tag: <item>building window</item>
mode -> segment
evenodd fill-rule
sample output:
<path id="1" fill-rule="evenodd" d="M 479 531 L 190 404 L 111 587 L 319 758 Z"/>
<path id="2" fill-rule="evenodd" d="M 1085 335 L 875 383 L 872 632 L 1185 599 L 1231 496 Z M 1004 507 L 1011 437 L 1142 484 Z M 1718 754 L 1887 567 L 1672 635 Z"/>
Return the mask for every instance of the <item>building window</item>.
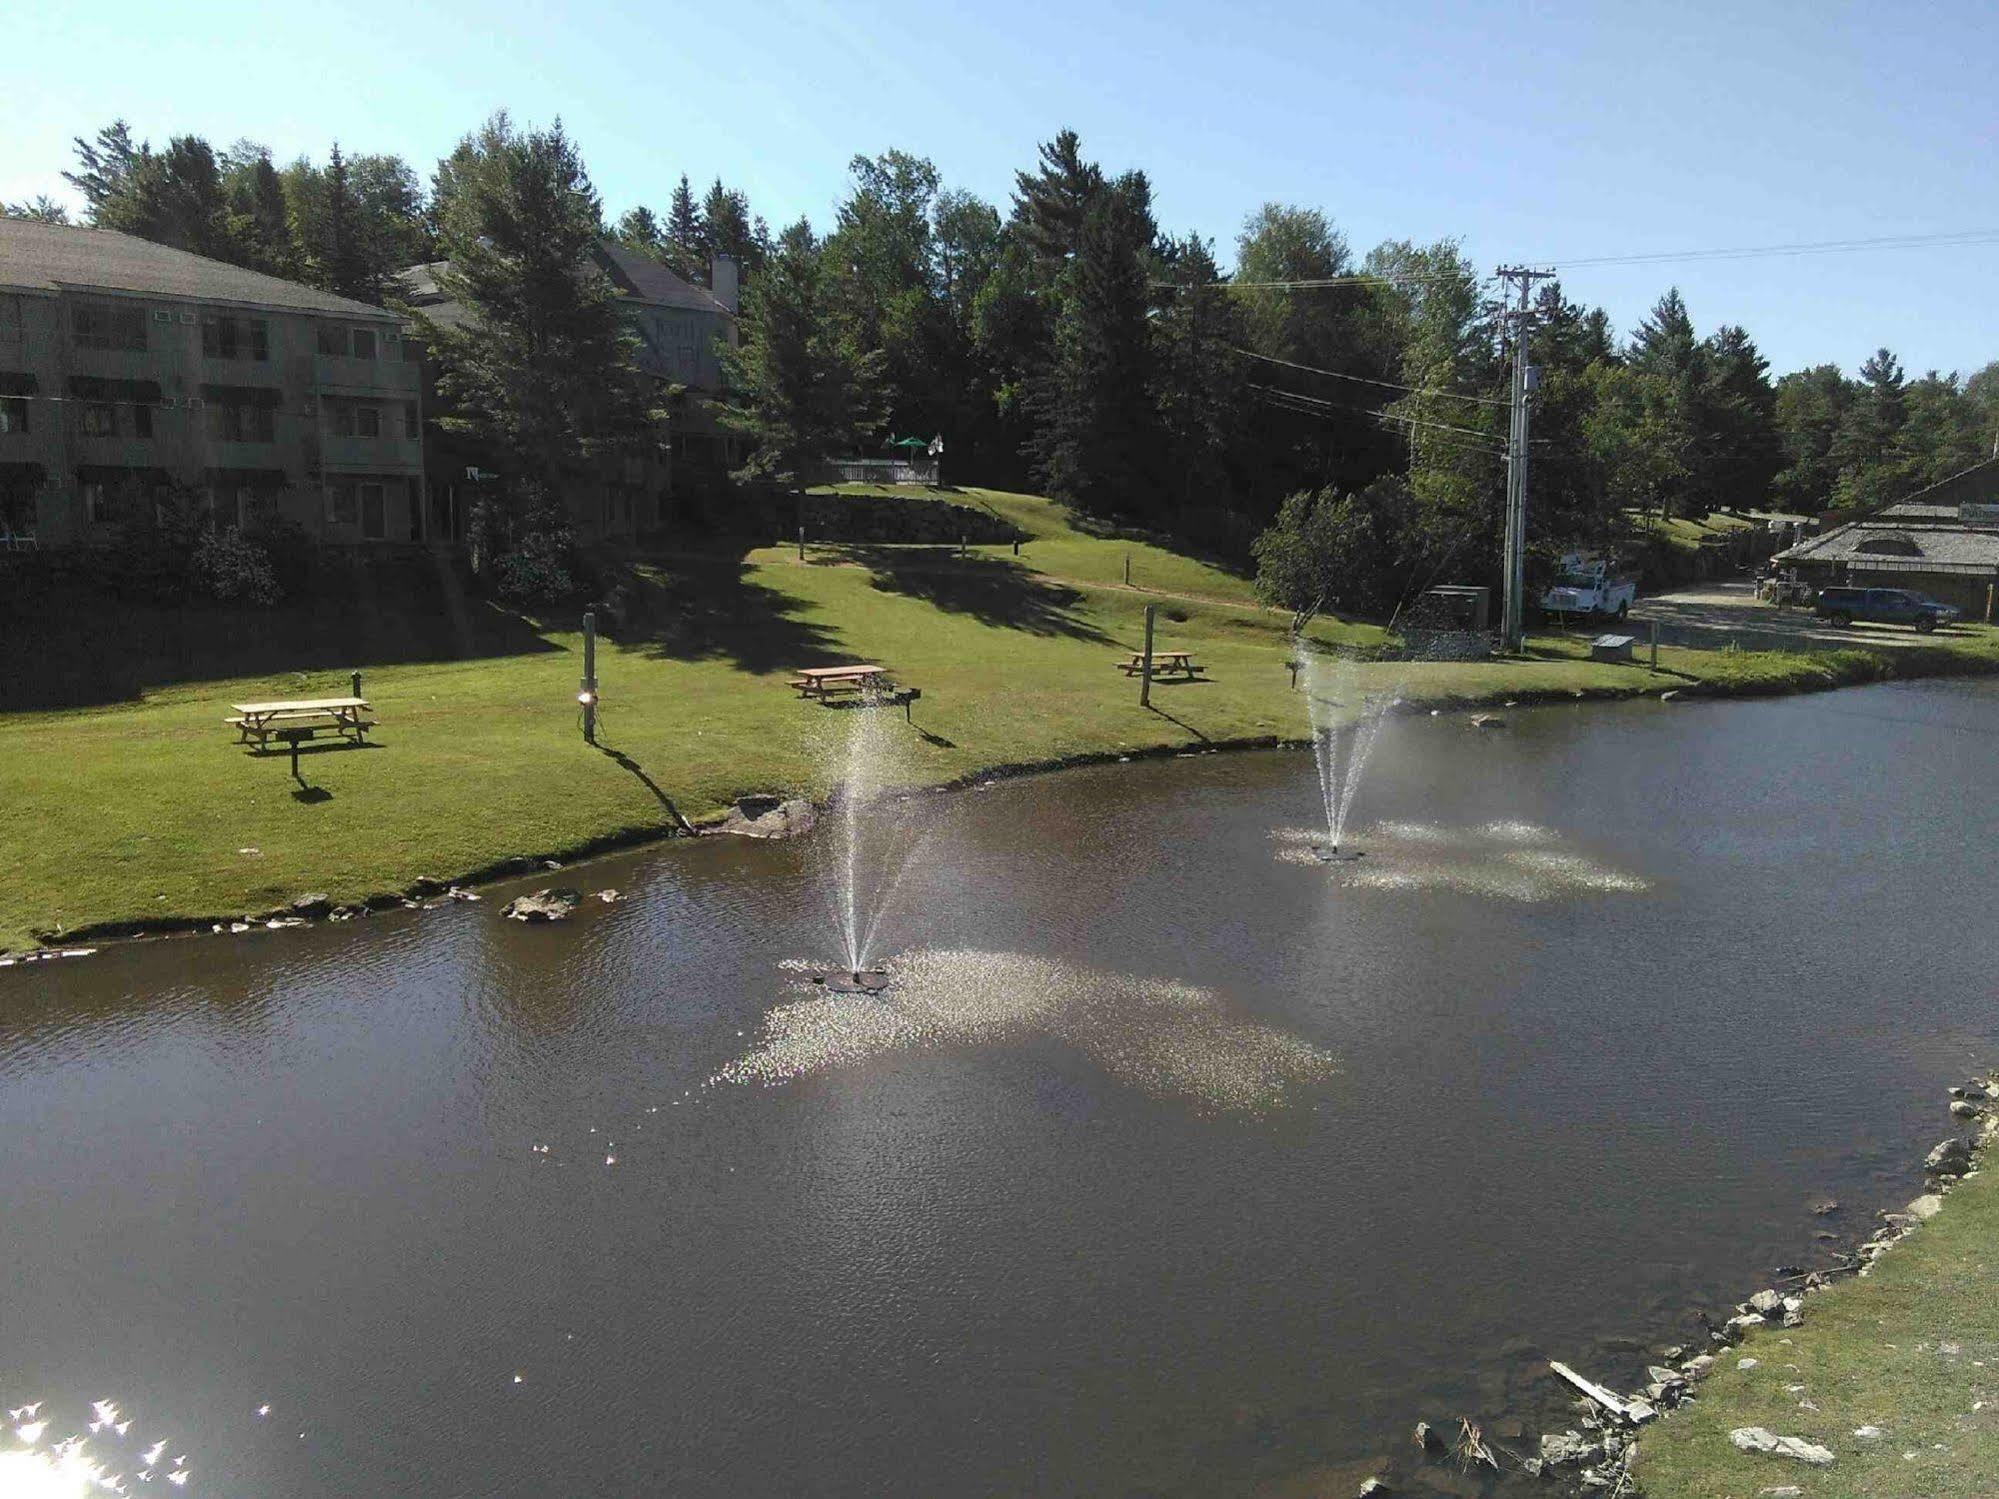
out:
<path id="1" fill-rule="evenodd" d="M 328 489 L 328 521 L 333 524 L 352 525 L 358 520 L 358 505 L 355 485 L 350 481 L 336 481 Z"/>
<path id="2" fill-rule="evenodd" d="M 210 402 L 207 407 L 206 431 L 211 439 L 220 441 L 269 443 L 275 440 L 274 413 L 270 407 L 229 402 Z"/>
<path id="3" fill-rule="evenodd" d="M 16 294 L 0 294 L 0 343 L 19 343 L 23 336 L 23 298 Z"/>
<path id="4" fill-rule="evenodd" d="M 110 516 L 108 487 L 102 482 L 85 482 L 80 487 L 87 521 L 96 524 L 107 522 Z"/>
<path id="5" fill-rule="evenodd" d="M 0 398 L 0 434 L 27 434 L 30 429 L 30 407 L 27 398 L 23 397 Z"/>
<path id="6" fill-rule="evenodd" d="M 374 330 L 363 328 L 352 329 L 352 358 L 372 360 L 377 357 L 377 336 Z"/>
<path id="7" fill-rule="evenodd" d="M 135 404 L 132 406 L 133 434 L 136 438 L 149 439 L 153 436 L 152 407 L 146 404 Z"/>
<path id="8" fill-rule="evenodd" d="M 74 343 L 80 348 L 141 351 L 147 348 L 147 328 L 144 307 L 83 303 L 72 308 L 72 334 Z"/>
<path id="9" fill-rule="evenodd" d="M 343 357 L 348 353 L 347 328 L 325 324 L 320 324 L 317 329 L 317 348 L 319 354 L 325 356 Z"/>
<path id="10" fill-rule="evenodd" d="M 403 405 L 404 423 L 404 436 L 408 439 L 416 439 L 420 437 L 421 427 L 419 410 L 416 403 L 410 402 Z"/>
<path id="11" fill-rule="evenodd" d="M 107 402 L 88 402 L 81 408 L 80 429 L 83 435 L 113 437 L 118 431 L 115 406 Z"/>
<path id="12" fill-rule="evenodd" d="M 210 358 L 268 360 L 268 323 L 266 319 L 241 317 L 217 313 L 207 313 L 202 316 L 203 355 Z"/>
<path id="13" fill-rule="evenodd" d="M 381 434 L 381 412 L 377 406 L 366 404 L 357 404 L 351 408 L 354 432 L 355 436 L 363 438 L 379 438 Z"/>

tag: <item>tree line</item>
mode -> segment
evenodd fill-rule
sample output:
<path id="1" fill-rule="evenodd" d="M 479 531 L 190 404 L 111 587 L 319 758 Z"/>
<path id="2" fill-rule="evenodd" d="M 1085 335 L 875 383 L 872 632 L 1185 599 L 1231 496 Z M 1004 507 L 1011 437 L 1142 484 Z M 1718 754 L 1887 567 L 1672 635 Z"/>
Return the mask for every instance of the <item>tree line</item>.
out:
<path id="1" fill-rule="evenodd" d="M 594 236 L 611 236 L 699 284 L 718 253 L 743 267 L 741 347 L 727 353 L 726 420 L 753 439 L 745 477 L 804 483 L 830 455 L 870 451 L 889 436 L 942 436 L 954 479 L 1040 490 L 1104 521 L 1154 529 L 1245 558 L 1273 518 L 1325 506 L 1350 557 L 1343 607 L 1382 608 L 1410 578 L 1447 569 L 1465 578 L 1497 566 L 1511 337 L 1495 286 L 1453 241 L 1387 241 L 1359 254 L 1322 209 L 1270 202 L 1246 216 L 1226 270 L 1212 240 L 1159 225 L 1146 172 L 1094 162 L 1071 130 L 1044 143 L 1001 205 L 946 185 L 932 162 L 899 150 L 853 158 L 844 191 L 822 229 L 803 218 L 773 235 L 742 192 L 717 181 L 698 197 L 683 174 L 659 211 L 641 204 L 608 221 L 579 154 L 560 130 L 520 132 L 502 115 L 467 136 L 424 182 L 402 157 L 342 155 L 276 167 L 268 150 L 244 140 L 220 152 L 190 135 L 153 150 L 120 121 L 78 143 L 73 184 L 91 221 L 373 302 L 393 301 L 396 271 L 420 261 L 451 261 L 449 290 L 477 304 L 489 334 L 440 333 L 454 420 L 507 443 L 544 487 L 594 440 L 644 433 L 648 407 L 626 380 L 630 358 L 604 288 L 578 280 L 577 257 Z M 1552 546 L 1618 542 L 1639 519 L 1765 507 L 1811 513 L 1888 501 L 1990 455 L 1999 436 L 1999 362 L 1971 374 L 1909 374 L 1885 347 L 1851 376 L 1828 364 L 1775 378 L 1746 328 L 1701 329 L 1675 288 L 1626 337 L 1551 280 L 1532 302 L 1534 534 Z M 46 200 L 7 211 L 61 217 Z"/>

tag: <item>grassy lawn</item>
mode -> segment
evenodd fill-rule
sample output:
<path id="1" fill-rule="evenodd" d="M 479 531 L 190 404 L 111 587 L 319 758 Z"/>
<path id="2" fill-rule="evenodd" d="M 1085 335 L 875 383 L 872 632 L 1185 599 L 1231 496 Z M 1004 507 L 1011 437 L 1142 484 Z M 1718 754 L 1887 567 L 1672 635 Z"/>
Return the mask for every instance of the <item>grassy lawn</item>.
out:
<path id="1" fill-rule="evenodd" d="M 1647 1499 L 1749 1499 L 1776 1486 L 1795 1485 L 1806 1499 L 1962 1499 L 1999 1492 L 1999 1199 L 1999 1182 L 1989 1167 L 1958 1186 L 1943 1212 L 1882 1257 L 1866 1279 L 1853 1279 L 1808 1300 L 1802 1329 L 1758 1333 L 1721 1359 L 1694 1403 L 1644 1432 L 1636 1470 Z M 1834 1464 L 1814 1469 L 1785 1459 L 1739 1452 L 1728 1441 L 1728 1432 L 1747 1425 L 1805 1438 L 1834 1452 Z M 1852 1434 L 1871 1425 L 1883 1433 L 1869 1440 Z M 1747 1372 L 1735 1366 L 1745 1354 L 1759 1362 Z"/>
<path id="2" fill-rule="evenodd" d="M 622 638 L 600 642 L 601 738 L 621 759 L 582 744 L 574 698 L 581 669 L 578 635 L 521 623 L 473 632 L 482 653 L 468 659 L 360 661 L 381 747 L 302 756 L 313 799 L 297 798 L 285 758 L 248 755 L 221 723 L 232 702 L 344 692 L 345 672 L 230 675 L 149 688 L 109 706 L 0 715 L 0 948 L 86 927 L 262 911 L 311 890 L 342 902 L 404 887 L 421 874 L 450 879 L 520 855 L 560 856 L 610 838 L 665 832 L 674 825 L 662 795 L 697 822 L 748 791 L 826 792 L 828 746 L 847 716 L 795 698 L 783 680 L 799 666 L 875 660 L 924 693 L 905 741 L 907 780 L 932 785 L 986 768 L 1303 733 L 1302 701 L 1287 686 L 1285 618 L 1253 607 L 1243 578 L 1155 547 L 1085 536 L 1034 497 L 977 492 L 1030 534 L 1017 561 L 1008 547 L 904 548 L 777 548 L 660 560 L 648 569 L 658 608 Z M 1579 639 L 1542 639 L 1526 661 L 1370 666 L 1367 672 L 1423 704 L 1625 694 L 1706 681 L 1733 692 L 1999 663 L 1999 646 L 1989 631 L 1886 662 L 1865 652 L 1803 657 L 1664 650 L 1660 672 L 1589 663 Z M 1158 646 L 1192 648 L 1212 681 L 1156 686 L 1150 712 L 1114 661 L 1140 643 L 1147 600 L 1160 604 Z M 1376 627 L 1321 620 L 1312 633 L 1322 645 L 1367 647 L 1382 638 Z M 1168 597 L 1122 586 L 1126 553 L 1136 581 Z"/>
<path id="3" fill-rule="evenodd" d="M 1677 548 L 1691 550 L 1750 528 L 1753 522 L 1737 516 L 1717 513 L 1700 519 L 1681 517 L 1662 518 L 1652 514 L 1632 514 L 1631 519 L 1634 528 L 1641 537 L 1655 537 Z"/>

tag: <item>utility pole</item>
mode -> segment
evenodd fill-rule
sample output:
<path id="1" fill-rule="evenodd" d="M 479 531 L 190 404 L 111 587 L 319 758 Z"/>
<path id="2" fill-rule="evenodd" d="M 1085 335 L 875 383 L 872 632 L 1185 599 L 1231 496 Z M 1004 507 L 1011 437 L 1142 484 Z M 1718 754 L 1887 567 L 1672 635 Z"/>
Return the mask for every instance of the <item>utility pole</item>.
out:
<path id="1" fill-rule="evenodd" d="M 1504 593 L 1502 609 L 1502 646 L 1510 654 L 1521 650 L 1524 634 L 1524 575 L 1529 439 L 1529 399 L 1534 383 L 1528 360 L 1528 337 L 1531 318 L 1531 294 L 1534 281 L 1552 278 L 1555 272 L 1518 266 L 1500 266 L 1495 275 L 1518 289 L 1518 309 L 1502 314 L 1514 324 L 1514 348 L 1507 478 L 1507 501 L 1504 540 Z"/>

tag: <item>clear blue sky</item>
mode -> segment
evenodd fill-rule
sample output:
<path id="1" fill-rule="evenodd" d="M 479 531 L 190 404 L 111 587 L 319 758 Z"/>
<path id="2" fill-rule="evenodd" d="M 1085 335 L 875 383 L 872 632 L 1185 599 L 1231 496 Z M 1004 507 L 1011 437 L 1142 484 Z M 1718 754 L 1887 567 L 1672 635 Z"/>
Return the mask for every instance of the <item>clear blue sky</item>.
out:
<path id="1" fill-rule="evenodd" d="M 1123 5 L 1032 0 L 941 8 L 844 0 L 546 5 L 523 0 L 178 5 L 98 0 L 17 8 L 9 20 L 0 197 L 63 194 L 70 139 L 122 114 L 155 143 L 176 132 L 265 141 L 281 160 L 327 147 L 404 153 L 422 171 L 495 106 L 538 124 L 559 114 L 579 142 L 611 215 L 641 201 L 661 209 L 678 174 L 741 186 L 774 228 L 803 212 L 824 227 L 853 155 L 898 147 L 933 158 L 946 181 L 1000 202 L 1039 141 L 1069 125 L 1107 168 L 1145 168 L 1164 227 L 1214 236 L 1227 263 L 1241 219 L 1267 198 L 1321 207 L 1361 252 L 1381 238 L 1461 236 L 1476 264 L 1999 228 L 1998 4 L 1974 0 L 1908 6 L 1807 3 L 1544 4 L 1312 3 Z M 1746 324 L 1778 371 L 1827 359 L 1849 367 L 1884 342 L 1911 368 L 1973 369 L 1999 355 L 1999 243 L 1976 247 L 1577 270 L 1564 277 L 1570 296 L 1607 306 L 1622 333 L 1675 281 L 1703 330 L 1726 321 Z"/>

